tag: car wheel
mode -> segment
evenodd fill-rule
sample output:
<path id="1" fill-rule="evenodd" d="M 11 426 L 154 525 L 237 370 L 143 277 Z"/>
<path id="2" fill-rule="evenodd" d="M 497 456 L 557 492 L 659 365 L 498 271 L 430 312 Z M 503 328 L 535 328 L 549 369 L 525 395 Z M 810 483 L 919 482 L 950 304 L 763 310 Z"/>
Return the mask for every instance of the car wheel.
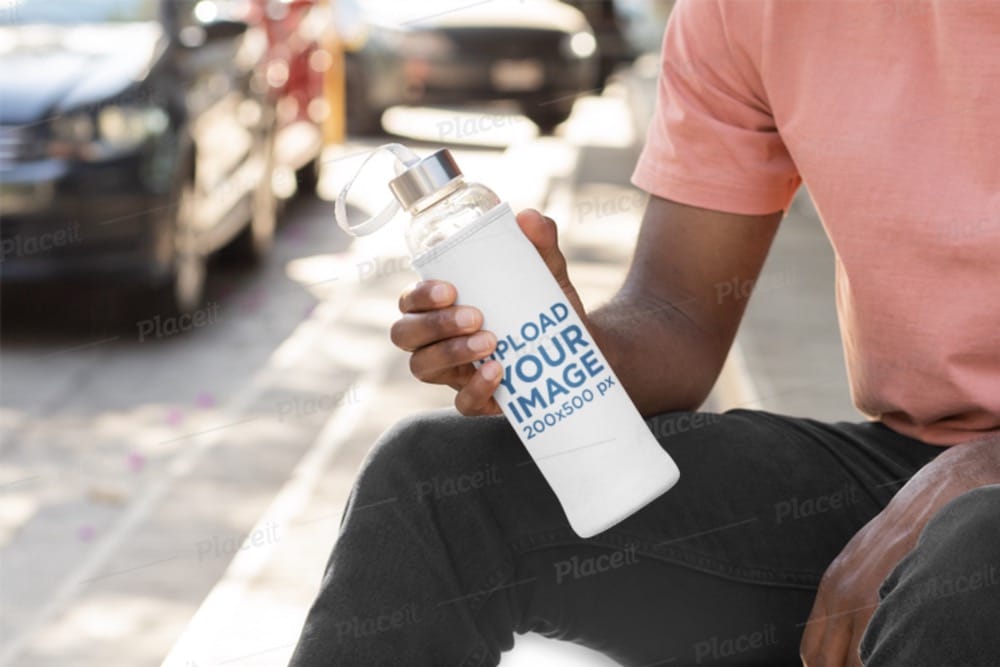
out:
<path id="1" fill-rule="evenodd" d="M 522 112 L 538 126 L 540 133 L 544 135 L 552 134 L 559 125 L 568 119 L 572 111 L 574 98 L 549 103 L 527 102 L 522 104 Z"/>
<path id="2" fill-rule="evenodd" d="M 153 301 L 159 314 L 169 315 L 191 313 L 201 306 L 204 296 L 207 277 L 207 258 L 198 246 L 194 230 L 191 224 L 194 209 L 195 191 L 194 183 L 188 180 L 179 191 L 175 213 L 175 223 L 172 231 L 174 248 L 173 263 L 168 282 L 156 290 Z"/>
<path id="3" fill-rule="evenodd" d="M 264 144 L 265 157 L 262 182 L 253 190 L 251 203 L 252 209 L 250 220 L 244 229 L 221 251 L 220 256 L 231 263 L 252 266 L 262 263 L 270 252 L 273 245 L 279 205 L 271 180 L 274 169 L 274 142 L 272 134 Z"/>

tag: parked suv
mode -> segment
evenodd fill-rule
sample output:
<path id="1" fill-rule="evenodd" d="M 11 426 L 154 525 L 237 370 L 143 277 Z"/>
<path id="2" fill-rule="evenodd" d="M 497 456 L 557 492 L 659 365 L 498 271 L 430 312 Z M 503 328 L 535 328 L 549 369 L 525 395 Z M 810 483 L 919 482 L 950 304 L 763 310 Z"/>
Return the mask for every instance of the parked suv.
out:
<path id="1" fill-rule="evenodd" d="M 202 298 L 208 256 L 225 247 L 244 259 L 257 260 L 268 251 L 275 228 L 275 200 L 271 184 L 275 115 L 261 77 L 268 44 L 262 30 L 253 29 L 237 13 L 241 4 L 191 0 L 89 0 L 85 2 L 22 0 L 0 15 L 0 219 L 1 273 L 4 285 L 22 281 L 108 281 L 111 285 L 152 290 L 165 299 L 166 305 L 184 312 L 197 308 Z"/>

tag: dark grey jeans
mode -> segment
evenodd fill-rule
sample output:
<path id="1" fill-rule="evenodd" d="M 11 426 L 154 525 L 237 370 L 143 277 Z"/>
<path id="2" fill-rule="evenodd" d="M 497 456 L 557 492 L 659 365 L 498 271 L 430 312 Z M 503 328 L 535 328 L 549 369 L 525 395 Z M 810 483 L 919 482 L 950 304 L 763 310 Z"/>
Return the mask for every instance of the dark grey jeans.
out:
<path id="1" fill-rule="evenodd" d="M 315 604 L 309 613 L 292 666 L 496 665 L 516 633 L 534 632 L 587 645 L 627 665 L 797 665 L 799 641 L 822 573 L 851 537 L 886 505 L 898 488 L 941 450 L 897 434 L 878 423 L 825 423 L 737 409 L 724 414 L 672 413 L 649 420 L 649 425 L 681 468 L 681 480 L 671 491 L 614 528 L 585 541 L 572 533 L 554 495 L 503 418 L 465 418 L 449 412 L 420 416 L 397 426 L 377 442 L 359 475 Z M 1000 607 L 1000 487 L 988 487 L 957 499 L 929 524 L 918 547 L 884 584 L 882 600 L 862 648 L 870 666 L 1000 665 L 1000 642 L 996 629 Z"/>

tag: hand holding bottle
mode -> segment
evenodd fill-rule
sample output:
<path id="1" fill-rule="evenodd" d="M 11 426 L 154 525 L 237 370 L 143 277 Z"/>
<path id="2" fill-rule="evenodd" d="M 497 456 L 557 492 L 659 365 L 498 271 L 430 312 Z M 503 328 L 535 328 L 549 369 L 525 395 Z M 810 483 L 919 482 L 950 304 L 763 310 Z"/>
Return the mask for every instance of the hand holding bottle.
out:
<path id="1" fill-rule="evenodd" d="M 493 332 L 481 330 L 483 320 L 482 313 L 472 306 L 456 306 L 457 291 L 452 284 L 432 280 L 418 283 L 400 296 L 399 307 L 403 315 L 391 328 L 391 339 L 396 346 L 411 353 L 410 370 L 416 378 L 427 383 L 447 385 L 457 390 L 455 406 L 464 415 L 501 414 L 493 395 L 500 382 L 501 363 L 490 360 L 477 369 L 471 364 L 494 353 L 496 342 Z M 586 317 L 578 295 L 568 277 L 566 260 L 558 246 L 556 224 L 537 211 L 528 209 L 517 216 L 518 225 L 537 250 L 579 316 L 586 321 Z"/>
<path id="2" fill-rule="evenodd" d="M 457 389 L 456 406 L 467 416 L 502 412 L 558 498 L 575 533 L 587 538 L 614 525 L 669 489 L 679 479 L 677 467 L 653 436 L 598 345 L 567 274 L 554 223 L 533 210 L 518 216 L 485 185 L 466 181 L 449 151 L 443 148 L 422 159 L 401 144 L 384 146 L 397 157 L 397 176 L 387 183 L 396 201 L 360 224 L 351 224 L 345 205 L 350 182 L 338 197 L 335 210 L 339 225 L 353 235 L 372 233 L 388 223 L 400 208 L 411 216 L 404 235 L 417 273 L 426 280 L 400 298 L 403 318 L 392 327 L 392 342 L 411 353 L 411 371 L 423 381 L 447 384 Z"/>

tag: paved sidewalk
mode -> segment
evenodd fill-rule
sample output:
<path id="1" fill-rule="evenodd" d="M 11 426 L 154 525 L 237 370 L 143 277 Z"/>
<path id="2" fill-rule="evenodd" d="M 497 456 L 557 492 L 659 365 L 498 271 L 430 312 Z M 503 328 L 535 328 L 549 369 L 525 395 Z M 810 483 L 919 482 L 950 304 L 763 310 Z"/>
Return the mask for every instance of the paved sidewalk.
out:
<path id="1" fill-rule="evenodd" d="M 392 423 L 412 412 L 451 404 L 451 391 L 418 384 L 408 376 L 406 355 L 391 348 L 385 334 L 395 315 L 397 293 L 413 276 L 398 271 L 359 286 L 343 316 L 324 323 L 330 345 L 362 345 L 375 362 L 337 408 L 315 445 L 250 536 L 262 535 L 261 544 L 240 552 L 164 664 L 173 667 L 285 665 L 333 542 L 350 483 L 371 442 Z M 785 222 L 739 338 L 739 345 L 712 400 L 711 408 L 752 407 L 832 419 L 855 418 L 847 396 L 832 302 L 832 257 L 808 198 L 800 196 Z M 572 168 L 557 173 L 535 202 L 519 201 L 520 205 L 536 205 L 560 222 L 564 248 L 571 261 L 571 274 L 589 307 L 611 296 L 623 276 L 642 212 L 642 196 L 626 183 L 641 141 L 655 83 L 655 69 L 639 65 L 617 86 L 613 86 L 604 97 L 581 100 L 564 131 Z M 537 639 L 518 640 L 518 647 L 504 659 L 504 666 L 600 667 L 614 664 L 582 649 Z M 528 163 L 546 149 L 566 154 L 566 146 L 544 142 L 512 149 L 510 158 Z M 386 259 L 383 249 L 368 247 L 357 251 Z"/>

